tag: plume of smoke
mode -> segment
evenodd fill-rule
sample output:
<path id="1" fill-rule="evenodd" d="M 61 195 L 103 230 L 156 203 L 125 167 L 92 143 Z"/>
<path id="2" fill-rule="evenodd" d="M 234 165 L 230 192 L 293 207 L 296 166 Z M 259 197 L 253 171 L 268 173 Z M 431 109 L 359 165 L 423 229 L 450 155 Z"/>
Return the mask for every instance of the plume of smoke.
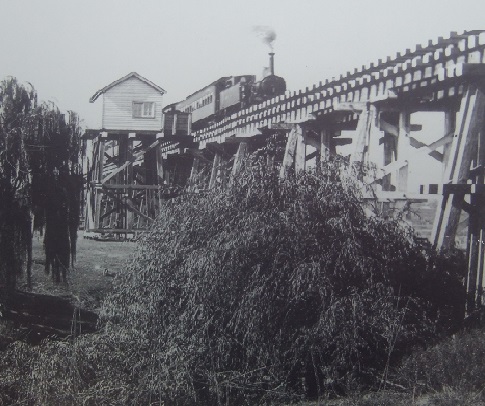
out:
<path id="1" fill-rule="evenodd" d="M 258 25 L 253 27 L 253 30 L 259 38 L 273 50 L 273 44 L 276 39 L 276 32 L 271 27 Z"/>

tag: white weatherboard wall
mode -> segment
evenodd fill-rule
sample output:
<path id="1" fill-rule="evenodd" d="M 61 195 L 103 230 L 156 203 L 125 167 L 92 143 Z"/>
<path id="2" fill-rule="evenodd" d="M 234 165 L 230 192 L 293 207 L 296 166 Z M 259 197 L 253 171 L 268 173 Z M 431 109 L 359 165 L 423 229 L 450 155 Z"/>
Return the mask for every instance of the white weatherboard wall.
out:
<path id="1" fill-rule="evenodd" d="M 103 114 L 102 125 L 103 129 L 118 130 L 149 130 L 160 131 L 162 127 L 162 104 L 163 96 L 156 89 L 135 77 L 131 77 L 107 90 L 103 95 Z M 133 118 L 133 102 L 155 102 L 155 118 Z"/>

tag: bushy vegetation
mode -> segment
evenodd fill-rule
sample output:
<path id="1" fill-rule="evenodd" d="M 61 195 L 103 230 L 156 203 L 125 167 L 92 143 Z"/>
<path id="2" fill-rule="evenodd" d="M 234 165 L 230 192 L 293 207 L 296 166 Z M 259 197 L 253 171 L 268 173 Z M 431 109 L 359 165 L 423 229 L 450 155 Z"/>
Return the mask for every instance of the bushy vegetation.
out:
<path id="1" fill-rule="evenodd" d="M 437 255 L 416 241 L 411 230 L 400 221 L 370 213 L 362 198 L 362 187 L 342 161 L 325 162 L 317 172 L 309 172 L 281 180 L 276 172 L 255 159 L 247 161 L 247 166 L 229 190 L 184 196 L 165 204 L 153 228 L 141 238 L 136 257 L 105 302 L 102 311 L 103 327 L 99 334 L 80 337 L 72 343 L 51 343 L 31 350 L 20 344 L 10 348 L 4 357 L 0 379 L 4 392 L 43 404 L 150 404 L 190 405 L 252 405 L 347 394 L 354 391 L 383 388 L 391 384 L 390 368 L 414 348 L 423 345 L 460 326 L 464 301 L 460 255 Z M 32 374 L 21 374 L 27 364 Z"/>
<path id="2" fill-rule="evenodd" d="M 381 391 L 376 393 L 358 394 L 338 403 L 338 406 L 386 406 L 390 404 L 397 406 L 419 405 L 426 406 L 485 406 L 485 366 L 482 361 L 485 355 L 485 331 L 484 326 L 467 331 L 463 331 L 452 336 L 425 350 L 416 351 L 399 365 L 392 374 L 394 385 L 393 390 Z M 317 406 L 308 404 L 305 406 Z"/>
<path id="3" fill-rule="evenodd" d="M 483 328 L 457 334 L 435 346 L 415 353 L 404 361 L 396 373 L 396 378 L 401 384 L 413 389 L 414 394 L 437 392 L 443 392 L 449 397 L 466 394 L 470 395 L 470 399 L 474 398 L 477 402 L 472 404 L 485 404 L 485 398 L 485 352 L 485 330 Z"/>

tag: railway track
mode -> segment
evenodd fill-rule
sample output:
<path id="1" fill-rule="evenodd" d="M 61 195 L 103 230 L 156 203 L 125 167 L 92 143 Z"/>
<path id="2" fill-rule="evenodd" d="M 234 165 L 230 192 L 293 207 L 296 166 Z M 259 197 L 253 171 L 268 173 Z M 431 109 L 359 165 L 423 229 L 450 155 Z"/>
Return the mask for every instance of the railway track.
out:
<path id="1" fill-rule="evenodd" d="M 441 37 L 424 45 L 419 44 L 414 47 L 394 56 L 348 72 L 337 79 L 321 82 L 305 89 L 281 95 L 233 114 L 208 127 L 193 133 L 194 141 L 199 142 L 199 148 L 203 149 L 208 142 L 222 142 L 226 137 L 239 136 L 251 136 L 259 133 L 260 129 L 279 122 L 300 123 L 333 113 L 337 104 L 346 103 L 387 102 L 393 99 L 411 97 L 421 99 L 422 104 L 436 103 L 461 95 L 463 91 L 462 76 L 482 74 L 481 66 L 476 66 L 485 62 L 485 30 L 474 30 L 461 33 L 452 32 L 448 38 Z M 354 113 L 343 118 L 343 120 L 355 120 L 358 116 Z M 170 151 L 170 145 L 166 144 L 166 151 Z"/>

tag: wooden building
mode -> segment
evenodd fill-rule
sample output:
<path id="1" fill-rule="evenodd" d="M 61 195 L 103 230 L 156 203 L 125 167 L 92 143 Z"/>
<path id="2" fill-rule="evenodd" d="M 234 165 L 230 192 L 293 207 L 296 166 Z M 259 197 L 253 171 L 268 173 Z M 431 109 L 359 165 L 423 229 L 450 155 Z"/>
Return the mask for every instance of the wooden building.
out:
<path id="1" fill-rule="evenodd" d="M 145 229 L 152 223 L 159 209 L 160 199 L 171 192 L 164 187 L 170 174 L 163 172 L 161 152 L 169 144 L 173 144 L 174 135 L 178 135 L 178 143 L 189 130 L 163 133 L 163 97 L 165 90 L 134 71 L 99 90 L 91 97 L 90 102 L 95 102 L 101 95 L 103 104 L 102 129 L 88 129 L 84 136 L 86 149 L 87 179 L 85 221 L 85 237 L 126 237 Z M 179 123 L 190 124 L 185 117 L 179 117 Z"/>
<path id="2" fill-rule="evenodd" d="M 89 99 L 92 104 L 101 96 L 103 97 L 102 129 L 119 130 L 137 130 L 160 131 L 162 126 L 162 118 L 163 96 L 166 92 L 160 87 L 135 72 L 132 72 L 99 90 Z"/>

